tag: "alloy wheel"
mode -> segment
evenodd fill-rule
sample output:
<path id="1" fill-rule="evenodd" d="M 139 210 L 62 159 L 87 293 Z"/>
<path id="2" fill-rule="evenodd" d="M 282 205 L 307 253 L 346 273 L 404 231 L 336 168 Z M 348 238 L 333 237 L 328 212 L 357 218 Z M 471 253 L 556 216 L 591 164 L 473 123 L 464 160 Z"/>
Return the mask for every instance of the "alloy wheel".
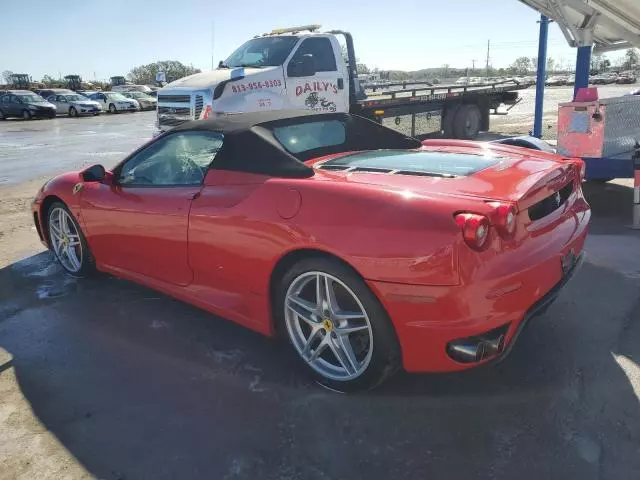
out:
<path id="1" fill-rule="evenodd" d="M 56 256 L 66 270 L 72 273 L 79 273 L 82 267 L 83 255 L 83 249 L 79 233 L 75 223 L 68 212 L 64 209 L 60 207 L 55 207 L 49 214 L 49 234 L 52 247 Z"/>
<path id="2" fill-rule="evenodd" d="M 368 368 L 373 352 L 373 333 L 368 314 L 357 296 L 346 284 L 336 277 L 323 272 L 315 271 L 301 274 L 292 281 L 286 293 L 284 309 L 285 322 L 289 336 L 295 348 L 303 360 L 320 375 L 331 380 L 348 381 L 358 377 Z"/>

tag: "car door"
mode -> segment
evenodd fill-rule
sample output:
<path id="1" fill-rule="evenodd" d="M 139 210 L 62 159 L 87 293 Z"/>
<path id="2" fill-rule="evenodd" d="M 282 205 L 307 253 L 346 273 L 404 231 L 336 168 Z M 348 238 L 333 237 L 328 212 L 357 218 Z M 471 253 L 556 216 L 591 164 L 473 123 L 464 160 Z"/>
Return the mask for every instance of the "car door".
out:
<path id="1" fill-rule="evenodd" d="M 22 116 L 23 105 L 21 101 L 18 96 L 14 95 L 10 95 L 8 106 L 8 111 L 10 115 L 18 116 Z"/>
<path id="2" fill-rule="evenodd" d="M 1 97 L 0 98 L 0 108 L 3 112 L 5 116 L 14 115 L 15 115 L 12 110 L 13 110 L 12 99 L 13 95 L 9 94 L 6 94 Z"/>
<path id="3" fill-rule="evenodd" d="M 287 98 L 291 109 L 309 109 L 319 112 L 348 112 L 348 79 L 343 67 L 343 62 L 329 37 L 320 36 L 304 39 L 293 53 L 285 66 Z M 304 63 L 304 56 L 311 57 L 315 72 L 312 76 L 299 67 Z"/>
<path id="4" fill-rule="evenodd" d="M 81 200 L 82 216 L 88 235 L 90 247 L 98 263 L 123 271 L 141 275 L 176 285 L 188 285 L 193 278 L 188 259 L 188 235 L 189 213 L 192 201 L 200 193 L 204 177 L 209 165 L 222 143 L 221 136 L 215 132 L 185 131 L 167 135 L 149 144 L 131 156 L 113 171 L 112 181 L 85 184 Z"/>
<path id="5" fill-rule="evenodd" d="M 60 113 L 68 114 L 69 109 L 70 105 L 66 98 L 62 95 L 53 95 L 50 97 L 50 101 L 52 101 L 57 108 L 57 112 Z"/>

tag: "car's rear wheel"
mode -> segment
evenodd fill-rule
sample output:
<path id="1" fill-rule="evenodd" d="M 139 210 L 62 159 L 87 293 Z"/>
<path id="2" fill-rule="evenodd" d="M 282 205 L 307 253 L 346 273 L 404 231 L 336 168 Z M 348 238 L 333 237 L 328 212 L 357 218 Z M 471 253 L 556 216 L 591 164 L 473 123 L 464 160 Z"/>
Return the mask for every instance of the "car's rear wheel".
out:
<path id="1" fill-rule="evenodd" d="M 6 119 L 6 117 L 3 111 L 0 108 L 0 121 Z"/>
<path id="2" fill-rule="evenodd" d="M 32 118 L 32 114 L 27 110 L 26 109 L 22 111 L 22 116 L 24 120 L 30 120 Z"/>
<path id="3" fill-rule="evenodd" d="M 70 107 L 68 112 L 69 116 L 74 117 L 75 117 L 79 114 L 78 113 L 75 107 Z"/>
<path id="4" fill-rule="evenodd" d="M 109 104 L 109 105 L 108 109 L 111 114 L 112 112 L 112 114 L 117 112 L 117 110 L 114 104 Z"/>
<path id="5" fill-rule="evenodd" d="M 383 307 L 362 279 L 354 271 L 338 262 L 322 258 L 309 258 L 296 263 L 282 278 L 276 296 L 276 314 L 282 328 L 299 357 L 314 375 L 320 384 L 333 390 L 344 392 L 370 389 L 380 384 L 399 368 L 400 350 L 395 332 Z"/>
<path id="6" fill-rule="evenodd" d="M 84 277 L 95 271 L 94 261 L 85 237 L 79 225 L 65 204 L 58 202 L 54 202 L 50 207 L 47 214 L 47 222 L 49 241 L 50 246 L 53 251 L 56 258 L 64 269 L 71 275 L 75 277 Z"/>

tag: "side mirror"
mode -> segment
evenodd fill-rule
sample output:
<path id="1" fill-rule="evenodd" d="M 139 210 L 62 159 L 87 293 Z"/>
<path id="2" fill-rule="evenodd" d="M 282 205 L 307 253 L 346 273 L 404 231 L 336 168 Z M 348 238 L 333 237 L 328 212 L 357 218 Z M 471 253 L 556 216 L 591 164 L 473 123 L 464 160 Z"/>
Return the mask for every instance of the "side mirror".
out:
<path id="1" fill-rule="evenodd" d="M 106 169 L 101 165 L 97 164 L 91 166 L 84 170 L 81 174 L 83 181 L 88 182 L 99 182 L 103 181 L 106 175 Z"/>
<path id="2" fill-rule="evenodd" d="M 220 60 L 218 64 L 218 68 L 222 68 L 224 65 L 224 64 L 223 60 Z"/>
<path id="3" fill-rule="evenodd" d="M 312 76 L 316 74 L 316 69 L 315 60 L 312 54 L 304 54 L 301 58 L 293 63 L 289 76 L 298 77 L 307 77 Z"/>

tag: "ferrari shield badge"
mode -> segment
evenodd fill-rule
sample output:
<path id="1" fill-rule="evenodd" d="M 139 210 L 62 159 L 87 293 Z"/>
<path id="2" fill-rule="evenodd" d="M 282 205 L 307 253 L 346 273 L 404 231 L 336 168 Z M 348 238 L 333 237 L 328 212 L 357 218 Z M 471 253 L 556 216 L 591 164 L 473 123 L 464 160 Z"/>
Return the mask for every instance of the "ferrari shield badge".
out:
<path id="1" fill-rule="evenodd" d="M 83 187 L 83 183 L 78 183 L 74 185 L 72 191 L 74 195 L 81 191 L 81 190 Z"/>

